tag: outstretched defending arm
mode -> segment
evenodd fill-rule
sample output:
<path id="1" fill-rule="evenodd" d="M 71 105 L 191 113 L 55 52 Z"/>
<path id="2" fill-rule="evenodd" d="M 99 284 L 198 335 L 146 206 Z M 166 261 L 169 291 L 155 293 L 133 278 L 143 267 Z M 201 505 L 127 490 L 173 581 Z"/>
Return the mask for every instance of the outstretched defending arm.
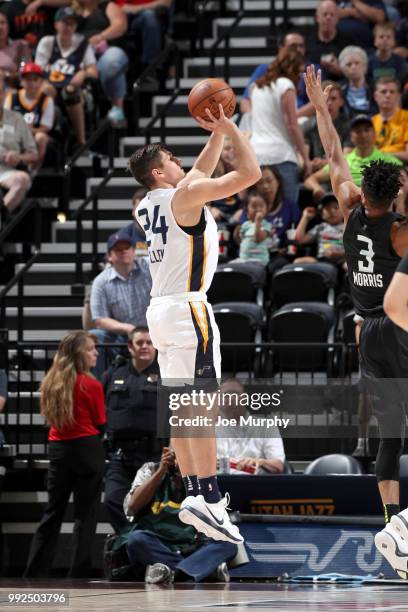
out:
<path id="1" fill-rule="evenodd" d="M 327 98 L 332 86 L 328 86 L 323 93 L 321 85 L 321 72 L 319 69 L 316 77 L 314 66 L 309 66 L 304 77 L 307 92 L 309 99 L 315 108 L 317 123 L 320 139 L 330 166 L 330 176 L 333 190 L 338 200 L 341 209 L 346 221 L 351 211 L 361 199 L 361 192 L 353 182 L 350 170 L 342 152 L 341 141 L 333 123 L 327 107 Z"/>
<path id="2" fill-rule="evenodd" d="M 177 186 L 182 187 L 189 184 L 194 180 L 201 178 L 209 178 L 213 174 L 221 155 L 224 142 L 224 134 L 215 132 L 211 134 L 211 135 L 208 141 L 196 160 L 192 168 L 180 182 Z"/>

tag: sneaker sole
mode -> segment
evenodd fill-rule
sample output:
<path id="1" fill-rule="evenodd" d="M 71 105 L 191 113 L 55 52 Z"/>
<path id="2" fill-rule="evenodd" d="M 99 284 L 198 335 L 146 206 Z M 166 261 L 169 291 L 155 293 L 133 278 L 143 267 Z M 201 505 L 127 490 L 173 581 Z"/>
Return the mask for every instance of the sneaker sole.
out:
<path id="1" fill-rule="evenodd" d="M 402 539 L 408 544 L 408 522 L 402 517 L 398 515 L 393 515 L 390 522 L 392 526 Z"/>
<path id="2" fill-rule="evenodd" d="M 179 513 L 179 519 L 184 523 L 193 526 L 198 531 L 205 534 L 207 537 L 217 541 L 225 541 L 237 544 L 244 541 L 244 537 L 240 536 L 240 539 L 227 535 L 209 524 L 206 520 L 202 520 L 206 517 L 201 518 L 197 515 L 195 510 L 187 506 L 185 506 Z"/>
<path id="3" fill-rule="evenodd" d="M 382 531 L 377 533 L 374 540 L 377 549 L 385 558 L 401 579 L 408 580 L 408 555 L 404 555 L 398 554 L 397 549 L 398 551 L 397 543 L 389 533 Z M 402 558 L 404 559 L 407 570 L 400 569 L 396 566 L 401 565 Z"/>

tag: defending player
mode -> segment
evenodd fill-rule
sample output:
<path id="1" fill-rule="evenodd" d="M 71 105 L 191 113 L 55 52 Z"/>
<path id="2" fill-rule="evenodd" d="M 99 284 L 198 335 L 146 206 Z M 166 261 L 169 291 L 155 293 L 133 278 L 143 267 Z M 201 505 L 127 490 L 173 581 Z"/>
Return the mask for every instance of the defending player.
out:
<path id="1" fill-rule="evenodd" d="M 136 215 L 146 233 L 153 284 L 147 318 L 152 341 L 157 350 L 162 380 L 170 385 L 173 379 L 214 390 L 221 374 L 220 361 L 219 334 L 211 308 L 206 299 L 206 292 L 209 288 L 217 265 L 218 255 L 218 239 L 216 223 L 204 203 L 228 197 L 255 183 L 262 176 L 256 158 L 246 138 L 231 120 L 226 118 L 220 105 L 220 116 L 217 120 L 208 110 L 208 120 L 196 119 L 203 128 L 213 133 L 188 175 L 181 167 L 181 162 L 162 144 L 149 144 L 133 153 L 129 161 L 129 168 L 133 176 L 151 190 L 138 206 Z M 172 435 L 172 443 L 183 478 L 187 494 L 179 515 L 180 519 L 216 540 L 226 540 L 236 543 L 243 540 L 237 527 L 230 522 L 227 511 L 228 497 L 221 499 L 216 478 L 216 449 L 214 437 L 179 437 Z M 237 161 L 236 169 L 219 178 L 211 179 L 223 147 L 224 135 L 232 139 Z"/>
<path id="2" fill-rule="evenodd" d="M 339 138 L 327 109 L 326 101 L 329 89 L 322 91 L 320 70 L 316 78 L 314 67 L 310 66 L 305 75 L 306 89 L 310 100 L 315 107 L 319 134 L 329 163 L 332 187 L 344 216 L 345 229 L 343 238 L 351 293 L 356 313 L 364 319 L 360 336 L 360 355 L 362 375 L 374 393 L 373 409 L 379 423 L 380 441 L 376 462 L 376 472 L 380 494 L 384 505 L 386 527 L 376 535 L 375 542 L 378 549 L 401 576 L 406 577 L 408 546 L 401 536 L 402 530 L 397 531 L 394 524 L 405 525 L 406 539 L 408 543 L 408 509 L 402 512 L 389 523 L 391 516 L 399 513 L 399 459 L 403 446 L 405 418 L 403 390 L 398 381 L 408 377 L 408 334 L 394 324 L 384 313 L 383 302 L 385 292 L 400 261 L 408 249 L 408 225 L 403 217 L 389 211 L 400 187 L 398 167 L 381 161 L 373 162 L 364 169 L 361 190 L 354 185 L 348 166 L 343 155 Z"/>

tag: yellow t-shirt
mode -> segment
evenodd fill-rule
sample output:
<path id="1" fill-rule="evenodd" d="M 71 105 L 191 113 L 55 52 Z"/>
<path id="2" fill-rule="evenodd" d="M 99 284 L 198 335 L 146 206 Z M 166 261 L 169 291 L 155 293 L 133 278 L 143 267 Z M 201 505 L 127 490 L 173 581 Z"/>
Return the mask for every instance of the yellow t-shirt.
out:
<path id="1" fill-rule="evenodd" d="M 376 145 L 382 152 L 393 153 L 405 151 L 406 145 L 408 142 L 408 111 L 406 110 L 398 109 L 389 120 L 383 121 L 381 115 L 377 114 L 371 118 L 372 120 L 376 134 Z"/>

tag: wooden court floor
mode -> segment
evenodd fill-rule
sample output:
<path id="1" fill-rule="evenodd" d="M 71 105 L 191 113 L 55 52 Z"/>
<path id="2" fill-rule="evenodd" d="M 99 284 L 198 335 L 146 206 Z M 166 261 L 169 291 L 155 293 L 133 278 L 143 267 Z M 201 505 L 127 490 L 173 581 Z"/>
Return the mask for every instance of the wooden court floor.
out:
<path id="1" fill-rule="evenodd" d="M 273 610 L 283 612 L 335 612 L 353 611 L 376 612 L 408 612 L 408 583 L 400 582 L 362 586 L 261 583 L 200 584 L 148 585 L 141 583 L 107 583 L 103 581 L 73 582 L 56 581 L 34 582 L 4 579 L 0 581 L 0 610 L 36 610 L 84 612 L 90 611 L 101 612 L 132 612 L 137 611 L 150 612 L 217 611 L 254 612 L 258 610 Z M 57 594 L 63 592 L 69 595 L 69 603 L 64 605 L 46 604 L 9 604 L 9 594 L 51 593 Z"/>

